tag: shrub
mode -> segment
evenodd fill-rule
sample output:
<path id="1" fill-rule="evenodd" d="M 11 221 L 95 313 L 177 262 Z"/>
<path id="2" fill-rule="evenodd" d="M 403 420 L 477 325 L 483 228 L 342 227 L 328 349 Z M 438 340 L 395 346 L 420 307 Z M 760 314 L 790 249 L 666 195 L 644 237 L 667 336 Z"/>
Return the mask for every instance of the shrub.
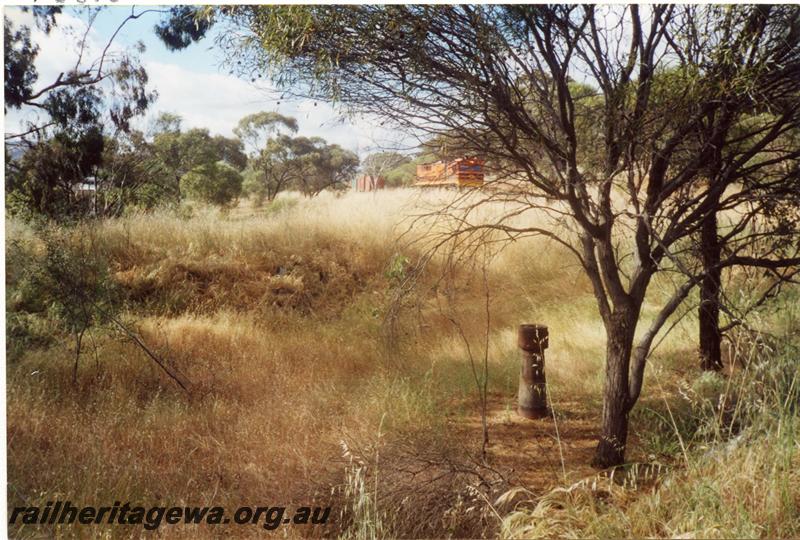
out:
<path id="1" fill-rule="evenodd" d="M 264 203 L 268 196 L 267 190 L 263 178 L 263 172 L 252 168 L 253 167 L 249 167 L 242 172 L 243 180 L 242 189 L 243 193 L 252 198 L 254 208 L 260 208 Z"/>
<path id="2" fill-rule="evenodd" d="M 107 323 L 119 310 L 120 302 L 117 288 L 109 273 L 107 262 L 99 253 L 94 244 L 92 234 L 71 235 L 68 229 L 45 228 L 39 233 L 42 251 L 34 253 L 33 246 L 24 246 L 14 241 L 9 248 L 9 263 L 15 269 L 9 285 L 8 310 L 11 331 L 7 349 L 19 356 L 27 345 L 43 345 L 49 343 L 49 339 L 45 339 L 46 333 L 41 331 L 42 320 L 49 321 L 75 339 L 75 375 L 81 351 L 83 336 L 93 328 Z"/>
<path id="3" fill-rule="evenodd" d="M 241 174 L 233 168 L 221 162 L 199 165 L 192 169 L 181 178 L 180 183 L 182 192 L 194 199 L 207 203 L 219 206 L 229 206 L 239 197 L 242 191 L 243 180 Z"/>

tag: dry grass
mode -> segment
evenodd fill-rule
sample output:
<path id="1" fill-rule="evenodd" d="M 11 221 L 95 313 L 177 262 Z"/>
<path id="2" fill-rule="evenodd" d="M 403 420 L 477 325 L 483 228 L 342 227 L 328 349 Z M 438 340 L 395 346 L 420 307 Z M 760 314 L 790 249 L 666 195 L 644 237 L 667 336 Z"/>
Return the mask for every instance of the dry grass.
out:
<path id="1" fill-rule="evenodd" d="M 124 291 L 128 321 L 134 321 L 145 341 L 192 381 L 191 395 L 186 395 L 158 371 L 136 347 L 111 332 L 97 330 L 83 356 L 77 387 L 69 382 L 73 351 L 65 335 L 49 348 L 29 350 L 8 369 L 10 504 L 56 499 L 99 503 L 123 498 L 147 503 L 216 504 L 232 509 L 242 504 L 334 504 L 338 513 L 331 528 L 338 531 L 351 517 L 343 500 L 350 460 L 342 455 L 342 441 L 364 454 L 382 422 L 386 431 L 430 437 L 442 422 L 439 411 L 453 396 L 469 393 L 464 362 L 452 353 L 431 372 L 438 353 L 424 349 L 446 332 L 435 312 L 426 319 L 424 332 L 415 332 L 389 349 L 383 337 L 382 317 L 392 293 L 386 268 L 398 248 L 392 241 L 416 193 L 383 194 L 302 201 L 289 210 L 265 213 L 241 209 L 226 217 L 209 210 L 187 219 L 165 214 L 134 216 L 74 231 L 108 259 L 112 274 Z M 9 223 L 9 236 L 35 249 L 35 234 L 20 223 Z M 50 532 L 63 535 L 76 529 L 61 528 Z M 247 529 L 237 528 L 228 532 L 249 535 Z"/>
<path id="2" fill-rule="evenodd" d="M 459 276 L 446 314 L 436 264 L 429 266 L 399 322 L 398 340 L 387 341 L 384 320 L 400 277 L 390 271 L 399 253 L 416 263 L 420 248 L 398 241 L 414 215 L 447 201 L 454 195 L 399 190 L 306 200 L 289 195 L 263 210 L 243 206 L 226 215 L 197 209 L 190 218 L 166 214 L 132 216 L 75 230 L 105 256 L 126 297 L 125 314 L 150 345 L 193 381 L 191 394 L 184 393 L 151 364 L 141 351 L 113 332 L 98 330 L 83 357 L 77 386 L 70 381 L 73 352 L 66 337 L 51 329 L 55 344 L 28 350 L 8 367 L 9 506 L 65 498 L 88 505 L 124 500 L 172 505 L 334 505 L 334 514 L 326 530 L 283 529 L 281 535 L 344 534 L 355 536 L 479 536 L 499 531 L 500 521 L 485 501 L 511 486 L 519 459 L 495 445 L 488 469 L 474 459 L 481 439 L 471 423 L 477 413 L 477 394 L 463 346 L 447 316 L 455 319 L 479 347 L 484 326 L 481 276 L 467 268 Z M 564 428 L 589 425 L 599 412 L 604 335 L 588 283 L 565 250 L 536 237 L 514 243 L 493 261 L 489 278 L 491 294 L 490 392 L 499 408 L 516 394 L 517 361 L 515 326 L 523 321 L 548 323 L 552 337 L 546 360 L 551 397 Z M 691 327 L 685 321 L 659 348 L 647 380 L 657 373 L 668 389 L 645 387 L 652 396 L 671 392 L 691 361 Z M 14 528 L 15 535 L 138 535 L 138 528 Z M 7 234 L 32 250 L 38 241 L 31 230 L 18 222 L 7 223 Z M 188 537 L 218 535 L 219 530 L 177 527 L 161 532 Z M 612 529 L 663 535 L 679 528 Z M 538 224 L 545 217 L 530 213 L 514 219 Z M 230 527 L 227 534 L 250 536 L 248 527 Z M 660 293 L 657 288 L 645 315 L 653 314 Z M 11 267 L 9 289 L 13 295 L 15 275 Z M 518 531 L 556 531 L 525 526 Z M 650 451 L 643 444 L 633 455 Z M 413 234 L 429 232 L 418 225 Z"/>
<path id="3" fill-rule="evenodd" d="M 672 436 L 682 441 L 683 448 L 668 467 L 636 467 L 617 472 L 616 479 L 602 476 L 587 479 L 565 488 L 560 487 L 534 501 L 528 501 L 506 516 L 501 536 L 509 538 L 554 537 L 762 538 L 797 538 L 800 533 L 800 449 L 798 445 L 800 382 L 795 355 L 762 353 L 756 356 L 749 351 L 741 370 L 726 378 L 706 373 L 682 389 L 671 419 Z M 720 394 L 734 406 L 724 414 L 718 407 Z M 682 403 L 686 411 L 675 410 Z"/>

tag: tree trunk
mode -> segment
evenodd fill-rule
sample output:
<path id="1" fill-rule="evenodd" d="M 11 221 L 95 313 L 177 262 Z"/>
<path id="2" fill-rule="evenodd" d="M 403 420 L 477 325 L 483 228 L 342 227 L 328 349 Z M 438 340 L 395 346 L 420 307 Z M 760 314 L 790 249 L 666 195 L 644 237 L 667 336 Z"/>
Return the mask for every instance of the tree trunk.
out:
<path id="1" fill-rule="evenodd" d="M 636 322 L 636 310 L 628 307 L 623 309 L 615 309 L 607 328 L 606 376 L 604 388 L 604 399 L 602 419 L 602 430 L 592 465 L 599 468 L 606 468 L 624 463 L 628 431 L 628 415 L 632 404 L 629 399 L 629 368 Z"/>
<path id="2" fill-rule="evenodd" d="M 177 202 L 180 203 L 181 199 L 181 198 L 180 175 L 176 174 L 175 177 L 176 181 L 175 188 L 175 193 L 177 198 Z"/>
<path id="3" fill-rule="evenodd" d="M 719 316 L 721 271 L 718 266 L 721 254 L 721 247 L 717 232 L 717 213 L 713 211 L 706 216 L 702 225 L 700 246 L 703 265 L 704 275 L 700 288 L 699 329 L 699 351 L 702 370 L 719 370 L 723 367 L 721 355 L 721 335 L 719 327 Z"/>
<path id="4" fill-rule="evenodd" d="M 76 341 L 76 347 L 74 364 L 73 369 L 73 384 L 77 384 L 78 369 L 79 365 L 79 361 L 81 352 L 82 340 L 85 330 L 85 329 L 76 333 L 75 337 Z"/>

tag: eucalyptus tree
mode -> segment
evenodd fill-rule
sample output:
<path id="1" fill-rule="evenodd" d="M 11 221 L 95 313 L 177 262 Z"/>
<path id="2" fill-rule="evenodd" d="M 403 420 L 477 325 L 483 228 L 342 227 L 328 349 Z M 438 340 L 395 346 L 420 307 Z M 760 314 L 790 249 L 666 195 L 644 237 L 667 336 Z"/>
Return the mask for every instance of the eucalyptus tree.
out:
<path id="1" fill-rule="evenodd" d="M 131 120 L 144 113 L 157 96 L 148 85 L 148 75 L 139 58 L 143 45 L 122 50 L 112 47 L 118 33 L 128 24 L 150 10 L 125 12 L 113 34 L 99 49 L 90 45 L 99 8 L 86 9 L 87 21 L 77 34 L 76 55 L 63 65 L 59 74 L 45 81 L 37 66 L 41 45 L 35 41 L 31 25 L 35 25 L 46 36 L 60 25 L 61 6 L 32 6 L 9 8 L 31 13 L 33 22 L 14 22 L 7 12 L 4 16 L 4 107 L 6 112 L 21 111 L 19 126 L 8 123 L 3 139 L 10 158 L 6 163 L 6 194 L 12 210 L 43 215 L 49 218 L 78 217 L 97 210 L 97 204 L 87 206 L 85 197 L 78 195 L 88 186 L 97 191 L 96 179 L 106 154 L 103 147 L 109 138 L 132 132 Z"/>
<path id="2" fill-rule="evenodd" d="M 244 142 L 247 148 L 248 153 L 252 156 L 257 155 L 265 146 L 270 137 L 280 132 L 283 127 L 291 133 L 297 133 L 298 127 L 296 119 L 275 112 L 263 111 L 262 112 L 251 114 L 242 118 L 234 129 L 234 134 Z"/>
<path id="3" fill-rule="evenodd" d="M 309 196 L 315 196 L 327 189 L 342 189 L 347 186 L 356 174 L 359 164 L 359 159 L 356 154 L 335 144 L 329 144 L 322 138 L 311 138 L 317 140 L 316 148 L 306 153 L 310 170 L 299 177 L 299 186 L 302 192 Z"/>
<path id="4" fill-rule="evenodd" d="M 239 171 L 223 162 L 213 163 L 200 164 L 193 168 L 181 177 L 181 189 L 190 197 L 202 202 L 219 206 L 224 208 L 233 204 L 241 194 L 243 179 Z"/>
<path id="5" fill-rule="evenodd" d="M 744 115 L 732 126 L 725 140 L 706 164 L 709 183 L 731 183 L 725 176 L 735 180 L 736 189 L 741 191 L 734 204 L 725 200 L 707 212 L 703 219 L 697 244 L 700 261 L 700 301 L 698 310 L 700 367 L 705 370 L 720 370 L 723 366 L 721 341 L 725 332 L 745 323 L 749 311 L 759 307 L 778 292 L 784 284 L 792 282 L 800 268 L 800 130 L 796 127 L 771 138 L 757 135 L 774 127 L 773 107 L 778 110 L 796 106 L 796 95 L 777 103 L 759 103 L 751 113 Z M 749 271 L 752 275 L 744 303 L 726 293 L 723 281 L 723 271 L 734 276 L 733 269 L 739 274 Z M 728 320 L 721 325 L 721 314 Z"/>
<path id="6" fill-rule="evenodd" d="M 96 18 L 101 8 L 86 9 L 88 20 L 78 36 L 78 46 L 76 55 L 53 80 L 42 81 L 36 63 L 39 53 L 39 45 L 33 41 L 30 25 L 15 25 L 8 15 L 4 15 L 4 37 L 5 109 L 17 109 L 32 113 L 19 129 L 7 130 L 4 137 L 7 144 L 32 144 L 36 141 L 45 139 L 55 132 L 73 132 L 107 125 L 117 130 L 128 131 L 133 118 L 144 113 L 157 95 L 147 87 L 148 76 L 139 58 L 144 49 L 142 44 L 122 51 L 112 48 L 115 38 L 124 27 L 144 14 L 159 10 L 132 10 L 119 21 L 117 28 L 94 56 L 90 56 L 95 49 L 89 45 Z M 59 25 L 60 6 L 32 6 L 15 8 L 32 12 L 34 23 L 46 35 Z"/>
<path id="7" fill-rule="evenodd" d="M 181 198 L 181 178 L 194 168 L 213 165 L 220 160 L 241 172 L 246 167 L 247 159 L 242 142 L 236 138 L 230 138 L 219 135 L 212 136 L 207 128 L 193 128 L 183 131 L 181 117 L 169 113 L 162 113 L 153 124 L 152 148 L 162 163 L 164 168 L 172 177 L 172 192 L 175 197 Z"/>
<path id="8" fill-rule="evenodd" d="M 766 149 L 797 127 L 800 108 L 796 92 L 800 70 L 800 26 L 798 6 L 635 6 L 551 5 L 365 6 L 242 6 L 219 9 L 214 13 L 243 31 L 225 33 L 218 41 L 227 51 L 232 68 L 247 77 L 268 74 L 288 91 L 340 103 L 343 107 L 382 118 L 386 125 L 429 138 L 445 135 L 459 138 L 459 146 L 494 163 L 497 179 L 514 180 L 509 189 L 472 194 L 450 235 L 487 240 L 487 232 L 499 231 L 509 239 L 536 234 L 561 244 L 576 257 L 590 281 L 607 337 L 601 432 L 593 463 L 603 467 L 624 462 L 629 414 L 640 396 L 647 358 L 656 334 L 709 269 L 686 274 L 647 326 L 642 319 L 642 308 L 656 272 L 682 266 L 677 252 L 699 234 L 708 216 L 753 201 L 770 182 L 745 180 L 751 167 L 781 166 L 798 158 L 798 147 L 764 160 Z M 474 209 L 497 200 L 510 201 L 553 217 L 551 226 L 527 226 L 516 223 L 517 208 L 487 222 L 473 219 Z M 762 104 L 770 108 L 760 127 L 734 137 L 731 127 Z M 680 87 L 662 100 L 654 95 L 656 75 L 667 68 L 675 70 Z M 741 138 L 748 144 L 721 162 L 715 156 Z M 709 172 L 708 163 L 722 163 L 721 169 Z M 645 325 L 636 340 L 637 324 Z"/>
<path id="9" fill-rule="evenodd" d="M 272 202 L 279 193 L 292 187 L 301 188 L 314 173 L 314 156 L 323 140 L 319 138 L 295 137 L 289 135 L 281 134 L 267 140 L 263 149 L 255 156 L 251 158 L 245 185 L 247 190 L 260 201 L 264 199 Z"/>
<path id="10" fill-rule="evenodd" d="M 411 162 L 411 157 L 397 152 L 389 151 L 372 153 L 365 157 L 362 163 L 362 169 L 364 173 L 373 177 L 386 177 L 388 173 Z"/>

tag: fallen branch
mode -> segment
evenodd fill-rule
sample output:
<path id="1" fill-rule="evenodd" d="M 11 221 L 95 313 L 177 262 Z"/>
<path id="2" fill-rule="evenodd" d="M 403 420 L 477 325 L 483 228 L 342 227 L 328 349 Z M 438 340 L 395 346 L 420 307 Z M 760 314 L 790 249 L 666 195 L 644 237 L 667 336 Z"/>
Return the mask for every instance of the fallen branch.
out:
<path id="1" fill-rule="evenodd" d="M 191 383 L 187 377 L 178 370 L 169 366 L 150 349 L 135 332 L 131 330 L 116 318 L 110 316 L 109 319 L 118 327 L 139 347 L 171 378 L 184 390 L 188 393 L 190 390 Z"/>

